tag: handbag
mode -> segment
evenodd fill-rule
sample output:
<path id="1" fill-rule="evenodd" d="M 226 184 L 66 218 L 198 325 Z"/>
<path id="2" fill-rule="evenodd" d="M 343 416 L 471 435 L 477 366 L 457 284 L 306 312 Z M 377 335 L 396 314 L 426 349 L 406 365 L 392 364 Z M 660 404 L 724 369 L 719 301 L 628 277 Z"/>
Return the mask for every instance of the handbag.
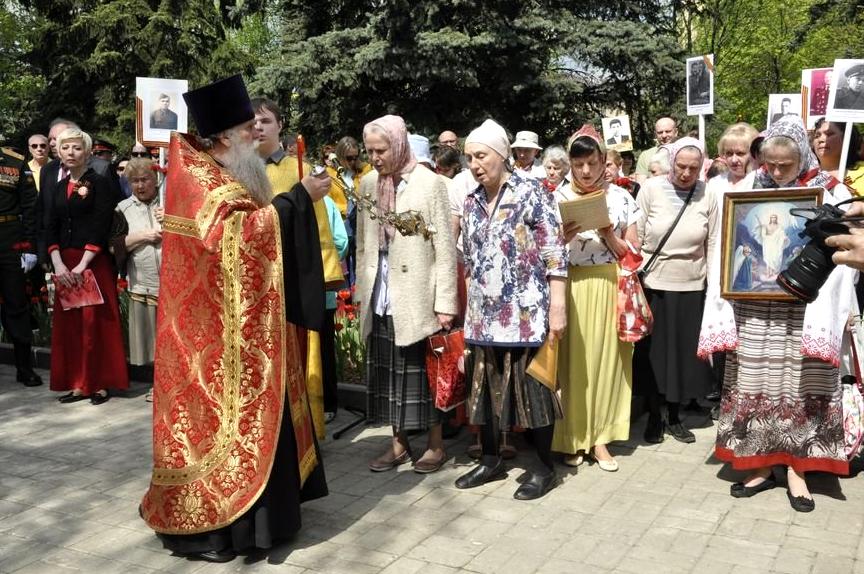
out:
<path id="1" fill-rule="evenodd" d="M 627 242 L 628 250 L 619 261 L 618 287 L 616 307 L 618 336 L 621 341 L 634 343 L 646 337 L 651 333 L 654 321 L 652 313 L 637 273 L 643 258 L 631 244 Z"/>
<path id="2" fill-rule="evenodd" d="M 844 433 L 844 441 L 845 453 L 848 460 L 852 460 L 860 454 L 864 445 L 864 397 L 862 397 L 862 382 L 861 375 L 862 371 L 858 352 L 861 348 L 861 321 L 856 321 L 850 334 L 851 338 L 851 346 L 855 376 L 842 378 L 842 410 Z"/>
<path id="3" fill-rule="evenodd" d="M 671 234 L 679 222 L 683 214 L 690 202 L 694 193 L 696 187 L 695 185 L 689 192 L 684 202 L 675 219 L 661 240 L 646 264 L 642 268 L 638 273 L 638 278 L 642 281 L 662 251 Z"/>
<path id="4" fill-rule="evenodd" d="M 435 408 L 444 411 L 452 410 L 464 402 L 466 398 L 466 389 L 464 369 L 464 334 L 462 329 L 455 329 L 448 332 L 444 332 L 430 336 L 427 343 L 426 362 L 427 377 L 431 395 L 433 399 Z"/>

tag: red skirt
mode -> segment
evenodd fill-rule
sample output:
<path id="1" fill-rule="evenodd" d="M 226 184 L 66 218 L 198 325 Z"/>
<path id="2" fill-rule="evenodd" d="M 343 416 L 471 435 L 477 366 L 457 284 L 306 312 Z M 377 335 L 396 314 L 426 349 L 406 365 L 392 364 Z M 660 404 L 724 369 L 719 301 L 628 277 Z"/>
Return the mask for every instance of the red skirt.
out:
<path id="1" fill-rule="evenodd" d="M 64 311 L 55 298 L 52 328 L 50 386 L 51 391 L 68 391 L 80 389 L 83 395 L 90 395 L 102 389 L 127 389 L 129 384 L 116 284 L 116 275 L 109 256 L 98 252 L 89 266 L 103 295 L 103 304 Z M 61 251 L 62 261 L 70 270 L 79 263 L 84 253 L 82 249 L 68 248 Z"/>

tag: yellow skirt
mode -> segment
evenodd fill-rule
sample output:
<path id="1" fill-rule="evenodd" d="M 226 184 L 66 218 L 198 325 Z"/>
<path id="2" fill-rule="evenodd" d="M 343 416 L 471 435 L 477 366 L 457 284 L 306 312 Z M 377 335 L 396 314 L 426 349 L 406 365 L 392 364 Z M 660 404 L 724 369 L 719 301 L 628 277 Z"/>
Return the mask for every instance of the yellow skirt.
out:
<path id="1" fill-rule="evenodd" d="M 568 325 L 559 352 L 558 374 L 564 417 L 556 422 L 552 450 L 569 454 L 588 450 L 595 445 L 629 438 L 632 385 L 632 363 L 633 345 L 618 340 L 616 307 L 617 287 L 617 264 L 591 266 L 570 267 L 567 293 Z"/>

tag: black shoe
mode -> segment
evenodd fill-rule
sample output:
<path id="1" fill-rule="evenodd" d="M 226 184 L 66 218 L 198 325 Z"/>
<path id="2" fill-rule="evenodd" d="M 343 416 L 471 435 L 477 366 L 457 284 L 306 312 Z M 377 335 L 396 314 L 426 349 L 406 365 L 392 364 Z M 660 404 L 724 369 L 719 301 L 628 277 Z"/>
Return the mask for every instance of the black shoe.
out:
<path id="1" fill-rule="evenodd" d="M 802 496 L 794 497 L 790 491 L 787 491 L 787 496 L 791 506 L 795 511 L 804 513 L 813 511 L 815 508 L 815 502 L 813 499 Z"/>
<path id="2" fill-rule="evenodd" d="M 664 424 L 662 418 L 658 416 L 655 418 L 649 415 L 644 435 L 645 442 L 653 444 L 658 444 L 664 442 Z"/>
<path id="3" fill-rule="evenodd" d="M 770 490 L 776 487 L 776 483 L 773 477 L 768 477 L 762 482 L 756 485 L 747 487 L 743 482 L 736 482 L 730 486 L 730 495 L 736 498 L 748 498 L 764 491 Z"/>
<path id="4" fill-rule="evenodd" d="M 502 459 L 499 458 L 494 466 L 488 466 L 480 464 L 470 471 L 456 479 L 455 484 L 456 488 L 463 489 L 467 489 L 480 486 L 489 482 L 506 479 L 507 475 L 507 471 Z"/>
<path id="5" fill-rule="evenodd" d="M 21 383 L 28 387 L 33 387 L 42 385 L 43 381 L 40 376 L 31 369 L 27 368 L 28 369 L 18 369 L 16 375 L 17 382 Z"/>
<path id="6" fill-rule="evenodd" d="M 65 395 L 60 396 L 58 399 L 59 402 L 64 404 L 77 402 L 83 400 L 87 399 L 88 397 L 82 394 L 76 395 L 70 392 Z"/>
<path id="7" fill-rule="evenodd" d="M 672 424 L 670 423 L 666 425 L 665 431 L 678 441 L 685 443 L 694 443 L 696 439 L 694 434 L 679 422 Z"/>
<path id="8" fill-rule="evenodd" d="M 720 399 L 720 392 L 718 391 L 713 391 L 705 396 L 705 400 L 712 402 L 718 402 Z"/>
<path id="9" fill-rule="evenodd" d="M 557 477 L 553 470 L 547 474 L 539 474 L 532 472 L 530 477 L 517 489 L 513 496 L 518 500 L 531 500 L 543 497 L 557 485 Z"/>
<path id="10" fill-rule="evenodd" d="M 90 398 L 91 403 L 94 405 L 99 405 L 104 403 L 109 400 L 109 396 L 106 392 L 105 394 L 95 393 Z"/>
<path id="11" fill-rule="evenodd" d="M 691 400 L 683 409 L 684 411 L 706 416 L 710 415 L 710 409 L 707 408 L 700 405 L 696 400 Z"/>
<path id="12" fill-rule="evenodd" d="M 226 563 L 235 559 L 238 555 L 232 550 L 224 550 L 222 551 L 211 551 L 196 553 L 188 555 L 189 558 L 201 560 L 216 563 Z"/>

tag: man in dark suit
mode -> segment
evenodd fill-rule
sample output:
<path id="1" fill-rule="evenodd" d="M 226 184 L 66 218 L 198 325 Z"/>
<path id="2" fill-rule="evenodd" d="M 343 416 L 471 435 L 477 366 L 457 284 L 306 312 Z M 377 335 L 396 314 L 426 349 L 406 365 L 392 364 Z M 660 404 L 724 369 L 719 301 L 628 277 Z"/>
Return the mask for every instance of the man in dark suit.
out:
<path id="1" fill-rule="evenodd" d="M 47 246 L 45 233 L 51 217 L 50 209 L 60 181 L 69 175 L 59 159 L 53 159 L 40 170 L 39 196 L 36 205 L 36 221 L 37 233 L 36 237 L 38 261 L 44 265 L 50 264 L 50 258 L 47 252 Z M 117 175 L 110 162 L 92 155 L 88 160 L 88 167 L 109 180 L 117 202 L 124 199 Z M 49 142 L 55 142 L 57 137 L 65 130 L 69 128 L 79 128 L 73 122 L 66 120 L 53 121 L 49 131 Z"/>
<path id="2" fill-rule="evenodd" d="M 629 142 L 630 138 L 628 134 L 621 134 L 622 124 L 618 118 L 612 118 L 609 123 L 610 137 L 606 141 L 606 145 L 617 145 L 623 143 Z"/>
<path id="3" fill-rule="evenodd" d="M 160 107 L 150 115 L 150 129 L 160 129 L 177 130 L 178 118 L 177 114 L 169 109 L 170 99 L 169 95 L 162 93 L 159 97 L 159 101 Z"/>
<path id="4" fill-rule="evenodd" d="M 791 105 L 791 99 L 784 97 L 781 101 L 781 112 L 772 114 L 771 125 L 782 117 L 788 115 L 799 115 L 790 111 Z"/>

